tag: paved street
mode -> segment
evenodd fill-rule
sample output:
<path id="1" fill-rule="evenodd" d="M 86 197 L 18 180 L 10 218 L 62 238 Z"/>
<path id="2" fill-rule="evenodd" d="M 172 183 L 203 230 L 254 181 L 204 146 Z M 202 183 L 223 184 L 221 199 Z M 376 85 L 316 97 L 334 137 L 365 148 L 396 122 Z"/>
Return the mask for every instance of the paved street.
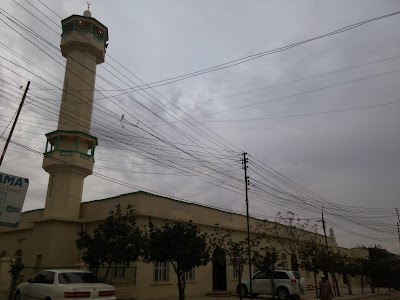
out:
<path id="1" fill-rule="evenodd" d="M 339 300 L 354 300 L 358 299 L 379 300 L 395 300 L 400 299 L 400 291 L 388 291 L 388 289 L 380 289 L 380 291 L 376 290 L 375 294 L 371 293 L 370 289 L 365 289 L 364 294 L 362 294 L 361 288 L 353 288 L 353 295 L 348 295 L 347 290 L 342 288 L 340 297 L 333 298 Z M 240 298 L 236 296 L 226 297 L 217 297 L 202 296 L 198 297 L 186 297 L 187 300 L 237 300 Z M 309 291 L 304 295 L 302 296 L 302 300 L 312 300 L 316 299 L 315 295 L 315 291 Z M 0 292 L 0 300 L 7 300 L 7 296 Z M 160 298 L 156 300 L 177 300 L 178 297 L 174 298 Z M 265 297 L 261 296 L 254 299 L 271 299 L 271 297 Z M 250 298 L 245 298 L 247 300 Z"/>
<path id="2" fill-rule="evenodd" d="M 363 295 L 361 288 L 353 287 L 353 295 L 348 295 L 347 289 L 343 288 L 340 290 L 341 296 L 333 298 L 339 300 L 354 300 L 358 299 L 379 300 L 391 300 L 400 299 L 400 291 L 393 291 L 389 292 L 386 288 L 384 289 L 376 290 L 374 294 L 371 293 L 370 289 L 366 288 Z M 240 298 L 236 296 L 229 297 L 185 297 L 189 300 L 237 300 Z M 306 294 L 301 297 L 302 300 L 313 300 L 317 299 L 315 296 L 315 291 L 307 291 Z M 264 296 L 260 296 L 254 299 L 271 299 L 271 297 Z M 171 300 L 175 300 L 179 298 L 174 299 L 168 299 Z M 251 298 L 246 298 L 244 299 L 248 300 Z"/>

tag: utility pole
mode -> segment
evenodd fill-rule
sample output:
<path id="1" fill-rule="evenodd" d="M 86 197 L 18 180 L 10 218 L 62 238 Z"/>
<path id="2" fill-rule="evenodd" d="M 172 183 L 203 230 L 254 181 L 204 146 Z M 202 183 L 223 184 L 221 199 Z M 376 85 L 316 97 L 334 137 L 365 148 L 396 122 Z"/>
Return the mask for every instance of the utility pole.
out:
<path id="1" fill-rule="evenodd" d="M 245 176 L 245 187 L 246 205 L 246 209 L 247 229 L 247 233 L 248 253 L 249 275 L 250 280 L 249 284 L 250 290 L 250 299 L 252 300 L 252 282 L 251 278 L 252 278 L 251 257 L 251 251 L 250 234 L 249 213 L 249 212 L 248 191 L 249 179 L 247 175 L 247 162 L 248 162 L 246 157 L 247 153 L 245 151 L 243 154 L 243 158 L 242 162 L 244 170 Z"/>
<path id="2" fill-rule="evenodd" d="M 324 217 L 323 206 L 322 207 L 322 222 L 324 233 L 326 248 L 327 254 L 328 256 L 329 250 L 328 244 L 327 240 L 326 229 Z M 335 288 L 335 284 L 336 285 L 336 289 L 334 288 L 335 294 L 337 294 L 337 296 L 340 296 L 340 294 L 338 286 L 336 279 L 336 276 L 335 278 L 334 273 L 331 273 L 332 278 L 334 285 Z M 328 279 L 328 273 L 327 270 L 325 276 L 327 276 L 327 281 Z"/>
<path id="3" fill-rule="evenodd" d="M 2 153 L 0 160 L 0 167 L 2 163 L 7 149 L 13 133 L 15 127 L 19 117 L 21 111 L 30 85 L 30 81 L 28 81 L 27 85 L 18 109 L 15 118 L 14 122 L 8 137 Z"/>
<path id="4" fill-rule="evenodd" d="M 325 239 L 327 254 L 329 251 L 328 244 L 327 240 L 326 229 L 324 217 L 323 205 L 322 207 L 322 222 L 323 228 Z"/>
<path id="5" fill-rule="evenodd" d="M 400 243 L 400 221 L 399 212 L 397 208 L 396 207 L 396 212 L 398 220 L 397 226 L 399 241 L 399 245 Z"/>

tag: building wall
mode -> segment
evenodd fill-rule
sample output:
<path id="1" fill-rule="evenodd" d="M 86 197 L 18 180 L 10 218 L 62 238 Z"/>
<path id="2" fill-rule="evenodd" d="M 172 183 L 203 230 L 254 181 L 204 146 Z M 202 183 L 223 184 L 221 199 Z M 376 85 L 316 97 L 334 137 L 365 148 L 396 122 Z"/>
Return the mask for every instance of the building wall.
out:
<path id="1" fill-rule="evenodd" d="M 210 234 L 214 233 L 215 228 L 226 230 L 232 230 L 232 239 L 237 241 L 243 240 L 247 237 L 245 216 L 194 204 L 187 203 L 163 197 L 142 192 L 137 192 L 116 197 L 84 203 L 81 206 L 79 219 L 68 219 L 42 218 L 42 210 L 23 213 L 20 227 L 16 229 L 4 228 L 0 229 L 0 253 L 4 250 L 12 257 L 17 249 L 21 249 L 23 253 L 23 260 L 26 265 L 36 266 L 40 254 L 41 266 L 52 267 L 74 266 L 80 263 L 80 253 L 74 242 L 79 238 L 78 233 L 84 229 L 91 235 L 97 226 L 109 216 L 109 211 L 115 209 L 117 204 L 121 204 L 123 211 L 128 204 L 133 205 L 138 215 L 138 224 L 143 225 L 148 223 L 150 216 L 156 225 L 161 225 L 163 220 L 176 221 L 187 221 L 191 220 L 200 227 L 201 231 Z M 177 279 L 172 267 L 169 268 L 168 282 L 154 282 L 154 265 L 150 263 L 136 262 L 136 285 L 117 285 L 119 298 L 151 299 L 177 297 Z M 195 269 L 195 280 L 187 282 L 186 295 L 191 296 L 200 296 L 212 291 L 213 287 L 212 276 L 212 261 L 206 265 Z M 232 265 L 227 260 L 226 275 L 227 291 L 235 292 L 238 278 L 234 278 Z M 255 235 L 259 227 L 270 227 L 275 225 L 274 223 L 257 219 L 251 217 L 250 222 L 251 235 Z M 283 251 L 271 234 L 267 237 L 269 245 L 276 247 L 280 260 L 282 257 Z M 307 282 L 313 284 L 312 274 L 307 274 L 301 270 L 302 275 L 306 277 Z M 244 266 L 242 278 L 249 278 L 248 266 Z M 358 250 L 353 253 L 350 249 L 340 248 L 348 254 L 360 255 Z M 287 265 L 290 270 L 290 256 L 287 254 Z"/>

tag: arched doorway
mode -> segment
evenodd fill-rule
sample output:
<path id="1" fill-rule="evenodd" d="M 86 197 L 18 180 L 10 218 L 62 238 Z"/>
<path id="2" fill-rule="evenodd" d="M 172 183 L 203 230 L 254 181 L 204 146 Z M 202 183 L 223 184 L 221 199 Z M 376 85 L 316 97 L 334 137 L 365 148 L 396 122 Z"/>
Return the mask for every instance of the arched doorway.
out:
<path id="1" fill-rule="evenodd" d="M 226 291 L 227 287 L 226 280 L 226 260 L 225 251 L 221 248 L 217 246 L 214 251 L 212 257 L 212 270 L 213 290 L 216 291 Z"/>

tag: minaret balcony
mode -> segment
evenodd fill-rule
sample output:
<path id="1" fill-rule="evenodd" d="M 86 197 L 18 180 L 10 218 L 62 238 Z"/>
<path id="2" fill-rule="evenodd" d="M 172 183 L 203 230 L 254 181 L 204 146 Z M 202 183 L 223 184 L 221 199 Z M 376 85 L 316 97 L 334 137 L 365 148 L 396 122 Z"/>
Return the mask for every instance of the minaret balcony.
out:
<path id="1" fill-rule="evenodd" d="M 47 140 L 46 146 L 44 154 L 43 167 L 47 172 L 52 173 L 58 171 L 71 171 L 87 175 L 92 174 L 93 169 L 95 148 L 97 145 L 97 138 L 79 131 L 66 131 L 59 130 L 46 134 Z"/>
<path id="2" fill-rule="evenodd" d="M 96 63 L 99 64 L 104 62 L 104 56 L 106 51 L 108 38 L 108 28 L 92 17 L 85 16 L 73 15 L 61 21 L 62 23 L 62 33 L 61 35 L 62 39 L 60 45 L 63 57 L 68 57 L 68 53 L 75 50 L 86 51 L 93 54 L 96 58 Z"/>

